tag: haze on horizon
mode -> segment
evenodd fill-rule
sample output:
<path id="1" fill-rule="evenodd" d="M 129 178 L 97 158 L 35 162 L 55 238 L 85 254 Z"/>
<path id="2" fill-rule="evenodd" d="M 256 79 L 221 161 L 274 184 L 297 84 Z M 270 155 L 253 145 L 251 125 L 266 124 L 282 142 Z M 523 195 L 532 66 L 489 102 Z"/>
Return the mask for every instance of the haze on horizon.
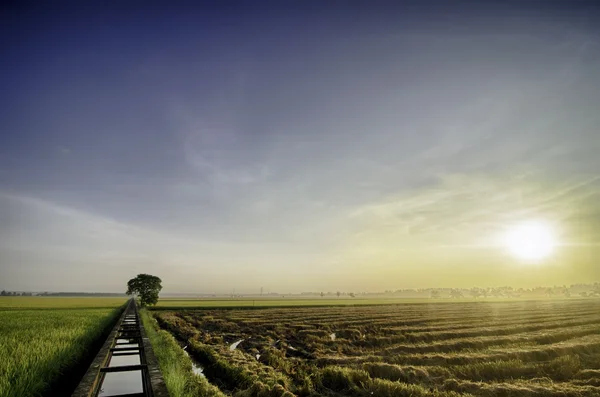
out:
<path id="1" fill-rule="evenodd" d="M 71 8 L 15 6 L 3 9 L 0 18 L 0 52 L 3 68 L 0 85 L 0 289 L 123 292 L 126 280 L 142 272 L 162 277 L 164 292 L 222 293 L 232 291 L 372 291 L 402 288 L 514 285 L 520 287 L 600 281 L 600 32 L 598 4 L 567 1 L 527 6 L 513 2 L 415 2 L 398 4 L 302 2 L 173 7 L 150 5 L 143 11 L 125 8 Z M 534 264 L 524 263 L 498 243 L 498 236 L 518 222 L 541 219 L 553 225 L 558 243 L 554 254 Z"/>

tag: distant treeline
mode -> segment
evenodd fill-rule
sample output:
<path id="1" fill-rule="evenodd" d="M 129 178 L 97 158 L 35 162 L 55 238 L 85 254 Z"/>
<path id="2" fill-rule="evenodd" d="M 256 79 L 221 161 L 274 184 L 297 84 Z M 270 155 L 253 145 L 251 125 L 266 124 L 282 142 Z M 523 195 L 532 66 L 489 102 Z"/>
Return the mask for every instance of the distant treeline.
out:
<path id="1" fill-rule="evenodd" d="M 30 292 L 20 292 L 4 291 L 4 290 L 0 292 L 0 296 L 46 296 L 69 297 L 122 297 L 126 295 L 123 293 L 103 293 L 99 292 L 97 293 L 75 292 L 38 292 L 34 293 Z"/>
<path id="2" fill-rule="evenodd" d="M 33 296 L 33 293 L 29 292 L 16 292 L 6 291 L 2 290 L 0 293 L 0 296 Z"/>
<path id="3" fill-rule="evenodd" d="M 73 296 L 77 297 L 81 296 L 100 297 L 122 297 L 127 295 L 123 293 L 105 293 L 99 292 L 95 293 L 75 292 L 61 292 L 53 293 L 43 292 L 36 295 L 41 296 Z"/>
<path id="4" fill-rule="evenodd" d="M 600 283 L 597 282 L 592 284 L 577 284 L 547 287 L 540 286 L 532 288 L 514 288 L 510 286 L 481 288 L 477 287 L 469 288 L 433 288 L 386 290 L 385 292 L 324 292 L 304 292 L 299 295 L 303 296 L 340 297 L 348 296 L 352 298 L 357 297 L 361 298 L 378 297 L 393 297 L 420 298 L 424 297 L 441 298 L 454 298 L 471 297 L 475 298 L 500 297 L 508 297 L 512 298 L 523 297 L 551 296 L 580 297 L 600 297 Z"/>

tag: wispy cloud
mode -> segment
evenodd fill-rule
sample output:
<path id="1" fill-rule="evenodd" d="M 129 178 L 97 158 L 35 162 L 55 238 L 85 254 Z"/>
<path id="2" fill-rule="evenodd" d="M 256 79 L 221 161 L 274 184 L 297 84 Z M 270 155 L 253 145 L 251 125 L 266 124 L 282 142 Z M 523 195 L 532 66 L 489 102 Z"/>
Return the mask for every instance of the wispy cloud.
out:
<path id="1" fill-rule="evenodd" d="M 4 282 L 16 288 L 52 290 L 95 289 L 114 290 L 131 276 L 141 272 L 155 273 L 163 278 L 166 290 L 206 291 L 227 292 L 230 286 L 248 286 L 248 282 L 268 284 L 279 278 L 277 273 L 282 266 L 300 266 L 306 270 L 318 265 L 314 254 L 308 252 L 298 255 L 302 247 L 235 240 L 235 236 L 229 239 L 219 240 L 219 236 L 204 238 L 197 236 L 167 233 L 121 222 L 116 220 L 31 197 L 4 192 L 0 194 L 0 217 L 3 221 L 0 231 L 0 269 Z M 55 276 L 63 274 L 64 278 Z"/>
<path id="2" fill-rule="evenodd" d="M 573 218 L 579 214 L 598 211 L 595 203 L 600 196 L 600 177 L 556 182 L 535 175 L 505 176 L 483 175 L 450 175 L 441 177 L 438 185 L 415 191 L 407 192 L 380 202 L 361 207 L 349 214 L 361 236 L 371 233 L 377 235 L 383 233 L 382 229 L 398 237 L 404 236 L 403 241 L 412 238 L 416 241 L 422 240 L 429 241 L 431 245 L 450 243 L 474 245 L 489 241 L 497 233 L 514 223 L 532 218 L 542 218 L 555 223 L 563 230 L 565 242 L 589 241 L 590 236 L 577 235 L 569 229 Z"/>
<path id="3" fill-rule="evenodd" d="M 60 146 L 57 148 L 59 152 L 60 153 L 65 156 L 71 154 L 71 149 L 65 146 Z"/>
<path id="4" fill-rule="evenodd" d="M 0 102 L 9 106 L 0 126 L 0 198 L 0 280 L 35 280 L 60 286 L 60 273 L 74 275 L 73 285 L 109 285 L 112 278 L 124 279 L 136 271 L 158 271 L 171 289 L 200 290 L 220 285 L 257 286 L 270 283 L 291 289 L 309 289 L 354 279 L 357 289 L 365 279 L 395 287 L 392 275 L 407 273 L 423 282 L 445 263 L 464 274 L 475 272 L 482 281 L 489 276 L 471 252 L 488 250 L 496 233 L 522 219 L 542 217 L 556 223 L 566 250 L 582 252 L 600 239 L 598 128 L 600 43 L 587 11 L 565 15 L 562 9 L 518 17 L 511 12 L 491 15 L 487 6 L 451 16 L 445 10 L 386 14 L 386 18 L 359 18 L 352 9 L 327 23 L 318 14 L 291 13 L 284 9 L 260 16 L 268 24 L 245 18 L 242 24 L 219 23 L 237 17 L 228 10 L 212 10 L 198 18 L 163 18 L 166 35 L 154 41 L 152 14 L 130 24 L 109 55 L 82 56 L 81 42 L 62 39 L 80 34 L 78 24 L 29 26 L 31 17 L 14 24 L 32 33 L 19 47 L 8 48 L 9 72 L 0 76 Z M 596 251 L 588 250 L 587 255 L 558 257 L 564 263 L 586 262 L 588 267 L 564 276 L 566 280 L 588 277 Z M 89 46 L 106 49 L 105 23 L 89 20 Z M 151 38 L 143 45 L 131 47 L 128 35 Z M 49 52 L 38 47 L 42 36 L 56 51 Z"/>

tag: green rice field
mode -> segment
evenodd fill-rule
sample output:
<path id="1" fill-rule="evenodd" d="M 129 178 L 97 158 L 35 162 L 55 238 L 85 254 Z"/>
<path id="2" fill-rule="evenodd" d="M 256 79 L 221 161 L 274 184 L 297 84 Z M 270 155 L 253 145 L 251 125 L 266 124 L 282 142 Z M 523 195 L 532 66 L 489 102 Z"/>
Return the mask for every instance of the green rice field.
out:
<path id="1" fill-rule="evenodd" d="M 103 342 L 103 336 L 114 325 L 126 298 L 28 297 L 0 297 L 0 397 L 51 396 L 69 395 L 85 371 L 95 352 L 93 347 Z"/>
<path id="2" fill-rule="evenodd" d="M 44 309 L 69 309 L 100 308 L 114 308 L 124 304 L 127 298 L 123 297 L 41 297 L 37 296 L 29 297 L 24 297 L 17 296 L 13 297 L 0 297 L 0 310 L 8 310 L 15 309 L 19 310 L 26 309 L 33 309 L 37 310 Z"/>

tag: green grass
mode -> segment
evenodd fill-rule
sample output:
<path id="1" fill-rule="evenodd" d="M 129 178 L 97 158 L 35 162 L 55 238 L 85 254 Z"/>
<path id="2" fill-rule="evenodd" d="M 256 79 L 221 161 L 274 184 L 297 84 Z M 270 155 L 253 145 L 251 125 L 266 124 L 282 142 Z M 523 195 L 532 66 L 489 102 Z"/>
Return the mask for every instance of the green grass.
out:
<path id="1" fill-rule="evenodd" d="M 225 396 L 218 388 L 212 385 L 204 378 L 192 372 L 192 364 L 190 358 L 185 354 L 181 348 L 170 334 L 163 330 L 159 330 L 155 320 L 150 316 L 146 310 L 141 310 L 140 315 L 147 335 L 151 343 L 159 364 L 166 385 L 171 397 L 193 397 L 197 396 L 216 397 Z"/>
<path id="2" fill-rule="evenodd" d="M 104 298 L 82 298 L 86 303 L 77 302 L 77 298 L 57 298 L 12 297 L 0 299 L 0 397 L 54 396 L 69 393 L 71 388 L 75 387 L 87 363 L 96 352 L 91 350 L 102 342 L 102 338 L 115 322 L 125 299 L 111 300 Z"/>
<path id="3" fill-rule="evenodd" d="M 15 309 L 19 310 L 28 309 L 49 309 L 82 308 L 115 308 L 125 303 L 127 298 L 123 297 L 40 297 L 36 296 L 30 297 L 18 297 L 0 297 L 0 310 L 6 310 Z"/>

